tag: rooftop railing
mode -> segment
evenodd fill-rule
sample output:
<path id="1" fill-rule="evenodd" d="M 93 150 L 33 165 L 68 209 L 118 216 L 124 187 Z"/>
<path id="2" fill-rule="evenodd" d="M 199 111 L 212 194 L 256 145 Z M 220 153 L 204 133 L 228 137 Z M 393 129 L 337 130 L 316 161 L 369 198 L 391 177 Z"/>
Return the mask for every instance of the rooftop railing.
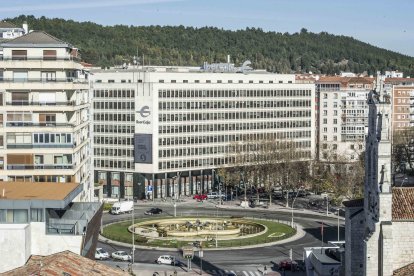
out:
<path id="1" fill-rule="evenodd" d="M 46 164 L 48 165 L 42 164 L 35 164 L 37 165 L 30 164 L 8 164 L 7 167 L 8 170 L 26 170 L 45 169 L 72 169 L 75 167 L 71 164 Z"/>

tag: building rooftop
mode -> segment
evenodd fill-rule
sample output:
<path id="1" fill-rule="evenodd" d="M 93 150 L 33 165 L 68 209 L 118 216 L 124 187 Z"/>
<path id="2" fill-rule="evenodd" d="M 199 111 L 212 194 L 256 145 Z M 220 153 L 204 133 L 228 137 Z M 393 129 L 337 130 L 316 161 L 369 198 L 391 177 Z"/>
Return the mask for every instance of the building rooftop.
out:
<path id="1" fill-rule="evenodd" d="M 24 35 L 8 41 L 1 45 L 5 47 L 10 46 L 29 46 L 27 47 L 38 45 L 46 46 L 64 47 L 73 48 L 70 44 L 63 41 L 43 31 L 33 31 L 26 34 Z"/>
<path id="2" fill-rule="evenodd" d="M 312 253 L 319 262 L 323 264 L 340 264 L 340 261 L 337 260 L 327 255 L 325 251 L 325 248 L 323 248 L 321 253 L 321 249 L 314 249 L 313 248 Z"/>
<path id="3" fill-rule="evenodd" d="M 414 187 L 394 187 L 392 191 L 392 221 L 414 221 Z"/>
<path id="4" fill-rule="evenodd" d="M 412 263 L 408 265 L 398 269 L 393 272 L 393 276 L 410 276 L 414 275 L 414 263 Z"/>
<path id="5" fill-rule="evenodd" d="M 0 21 L 0 28 L 20 28 L 18 27 L 12 23 L 5 21 Z"/>
<path id="6" fill-rule="evenodd" d="M 48 200 L 64 200 L 71 193 L 76 190 L 79 185 L 78 183 L 67 183 L 45 182 L 0 182 L 0 199 L 15 200 L 27 200 L 31 199 Z"/>
<path id="7" fill-rule="evenodd" d="M 47 256 L 32 255 L 28 260 L 24 266 L 15 269 L 4 273 L 5 276 L 36 275 L 89 275 L 99 275 L 103 276 L 118 275 L 129 275 L 128 273 L 123 271 L 89 259 L 81 256 L 69 251 L 65 251 Z"/>
<path id="8" fill-rule="evenodd" d="M 364 205 L 364 199 L 362 198 L 359 199 L 356 199 L 345 201 L 342 203 L 345 207 L 353 208 L 354 207 L 363 207 Z"/>

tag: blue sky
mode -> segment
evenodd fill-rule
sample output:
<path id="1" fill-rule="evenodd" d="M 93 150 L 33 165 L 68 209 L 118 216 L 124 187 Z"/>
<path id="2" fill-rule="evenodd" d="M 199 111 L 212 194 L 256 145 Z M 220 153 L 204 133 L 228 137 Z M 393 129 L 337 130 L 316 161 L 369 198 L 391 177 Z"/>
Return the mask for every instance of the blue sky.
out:
<path id="1" fill-rule="evenodd" d="M 234 30 L 249 27 L 261 28 L 266 31 L 287 32 L 291 33 L 298 32 L 303 27 L 309 31 L 318 33 L 324 31 L 334 34 L 350 36 L 379 47 L 399 52 L 407 55 L 414 56 L 414 0 L 349 0 L 345 1 L 337 0 L 69 0 L 1 0 L 0 11 L 0 18 L 14 17 L 21 14 L 72 19 L 76 21 L 89 21 L 104 25 L 179 25 L 199 27 L 210 26 Z"/>

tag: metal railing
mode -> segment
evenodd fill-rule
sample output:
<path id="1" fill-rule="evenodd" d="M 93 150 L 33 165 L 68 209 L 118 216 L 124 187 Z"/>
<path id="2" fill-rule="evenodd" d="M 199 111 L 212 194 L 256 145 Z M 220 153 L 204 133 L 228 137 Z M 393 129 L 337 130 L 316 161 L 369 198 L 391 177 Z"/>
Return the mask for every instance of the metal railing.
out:
<path id="1" fill-rule="evenodd" d="M 70 164 L 52 164 L 48 165 L 40 164 L 32 165 L 34 164 L 9 164 L 11 165 L 7 165 L 7 169 L 10 170 L 26 170 L 45 169 L 73 169 L 74 167 L 74 165 Z"/>
<path id="2" fill-rule="evenodd" d="M 47 234 L 57 234 L 61 235 L 62 234 L 71 235 L 75 235 L 77 234 L 75 230 L 76 226 L 76 224 L 48 224 L 47 227 Z"/>
<path id="3" fill-rule="evenodd" d="M 11 101 L 7 101 L 6 104 L 7 105 L 18 106 L 73 106 L 75 105 L 75 101 L 71 101 L 55 102 L 40 102 L 24 100 L 15 100 Z"/>
<path id="4" fill-rule="evenodd" d="M 17 55 L 13 55 L 11 56 L 3 56 L 0 60 L 9 61 L 25 61 L 29 60 L 50 61 L 79 61 L 81 57 L 71 56 L 72 55 L 66 56 L 47 55 L 37 56 Z"/>
<path id="5" fill-rule="evenodd" d="M 47 144 L 8 144 L 7 147 L 9 149 L 23 149 L 42 148 L 73 148 L 76 146 L 73 144 L 58 144 L 51 143 Z"/>
<path id="6" fill-rule="evenodd" d="M 22 83 L 31 83 L 35 82 L 40 83 L 38 82 L 45 83 L 87 83 L 88 81 L 87 79 L 68 77 L 64 78 L 55 78 L 51 79 L 45 78 L 0 78 L 0 82 Z"/>
<path id="7" fill-rule="evenodd" d="M 36 126 L 43 127 L 74 127 L 75 125 L 76 124 L 69 123 L 65 123 L 47 122 L 42 123 L 24 122 L 8 122 L 7 121 L 6 126 L 11 127 L 25 127 L 29 126 L 38 127 Z"/>

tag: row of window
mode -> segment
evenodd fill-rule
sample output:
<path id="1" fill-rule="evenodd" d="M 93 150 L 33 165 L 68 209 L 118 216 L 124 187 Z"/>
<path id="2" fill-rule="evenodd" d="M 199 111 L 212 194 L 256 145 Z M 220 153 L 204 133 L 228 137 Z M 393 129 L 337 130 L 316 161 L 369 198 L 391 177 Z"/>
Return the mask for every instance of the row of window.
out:
<path id="1" fill-rule="evenodd" d="M 180 133 L 193 133 L 198 132 L 221 131 L 246 130 L 274 129 L 302 128 L 307 127 L 311 127 L 311 121 L 296 121 L 286 121 L 274 122 L 272 121 L 262 122 L 223 124 L 214 124 L 194 125 L 196 124 L 188 125 L 160 126 L 159 129 L 159 133 L 167 134 Z"/>
<path id="2" fill-rule="evenodd" d="M 134 114 L 126 114 L 102 113 L 95 113 L 94 116 L 94 120 L 97 121 L 109 121 L 128 122 L 134 122 L 135 118 Z"/>
<path id="3" fill-rule="evenodd" d="M 97 133 L 115 133 L 120 134 L 124 133 L 127 134 L 134 133 L 135 131 L 135 127 L 130 125 L 114 125 L 110 124 L 106 125 L 96 124 L 98 125 L 94 125 L 94 132 Z"/>
<path id="4" fill-rule="evenodd" d="M 160 162 L 158 164 L 158 170 L 179 169 L 203 167 L 219 166 L 229 164 L 236 164 L 236 157 L 225 157 L 221 158 L 200 158 L 187 160 L 180 160 Z M 311 158 L 311 151 L 299 151 L 297 157 L 299 159 L 307 159 Z"/>
<path id="5" fill-rule="evenodd" d="M 226 97 L 224 98 L 233 97 L 267 97 L 265 98 L 274 97 L 311 97 L 311 90 L 295 89 L 184 89 L 170 90 L 159 90 L 159 98 L 185 98 L 204 97 L 211 98 Z"/>
<path id="6" fill-rule="evenodd" d="M 106 145 L 122 145 L 126 146 L 129 145 L 133 145 L 134 139 L 135 138 L 123 137 L 112 137 L 98 136 L 94 136 L 94 142 L 95 144 Z"/>
<path id="7" fill-rule="evenodd" d="M 106 90 L 95 89 L 93 93 L 95 98 L 134 98 L 135 90 L 125 89 L 104 89 Z"/>
<path id="8" fill-rule="evenodd" d="M 43 209 L 35 208 L 31 208 L 30 211 L 30 216 L 29 218 L 29 213 L 27 209 L 0 209 L 0 223 L 21 223 L 36 222 L 40 222 L 44 221 L 43 214 Z"/>
<path id="9" fill-rule="evenodd" d="M 196 155 L 198 156 L 202 155 L 221 154 L 225 154 L 231 152 L 235 152 L 233 145 L 229 147 L 224 145 L 222 146 L 214 146 L 210 147 L 210 146 L 195 148 L 185 147 L 187 148 L 176 148 L 168 150 L 159 150 L 158 154 L 159 158 L 180 157 L 192 156 Z M 295 149 L 303 149 L 311 147 L 311 141 L 294 141 Z M 244 145 L 244 151 L 247 151 L 247 145 Z"/>
<path id="10" fill-rule="evenodd" d="M 203 135 L 205 136 L 188 137 L 182 136 L 178 137 L 166 138 L 159 138 L 159 146 L 179 145 L 204 144 L 221 143 L 225 142 L 244 141 L 251 141 L 252 139 L 256 140 L 271 139 L 283 140 L 290 139 L 298 139 L 307 138 L 311 137 L 311 131 L 290 131 L 288 132 L 262 133 L 242 134 L 215 135 L 209 135 L 211 136 Z"/>
<path id="11" fill-rule="evenodd" d="M 306 110 L 288 111 L 285 110 L 281 111 L 267 111 L 245 112 L 236 112 L 238 111 L 222 113 L 218 112 L 202 113 L 173 114 L 159 114 L 159 122 L 178 122 L 187 121 L 191 122 L 211 120 L 227 120 L 250 119 L 258 119 L 281 118 L 311 118 L 311 110 Z"/>
<path id="12" fill-rule="evenodd" d="M 11 133 L 7 133 L 7 143 L 10 144 L 33 144 L 31 143 L 38 144 L 48 143 L 55 144 L 68 144 L 72 143 L 72 134 L 62 133 Z"/>
<path id="13" fill-rule="evenodd" d="M 94 148 L 94 154 L 97 155 L 107 156 L 126 157 L 132 157 L 134 152 L 133 150 L 129 149 L 110 148 Z"/>
<path id="14" fill-rule="evenodd" d="M 122 110 L 129 109 L 134 110 L 135 108 L 135 104 L 136 103 L 127 101 L 119 102 L 109 101 L 101 102 L 97 102 L 95 101 L 93 105 L 95 109 L 115 109 Z"/>
<path id="15" fill-rule="evenodd" d="M 164 102 L 166 101 L 159 102 L 159 107 L 160 111 L 168 110 L 167 111 L 187 109 L 218 109 L 247 108 L 275 108 L 298 107 L 311 107 L 311 100 L 285 100 L 273 101 L 269 100 L 255 101 L 244 101 L 224 100 L 222 101 L 208 101 L 176 102 Z"/>
<path id="16" fill-rule="evenodd" d="M 102 168 L 115 169 L 113 168 L 120 169 L 134 169 L 135 167 L 134 162 L 126 161 L 120 161 L 108 160 L 96 158 L 94 161 L 94 166 L 97 168 Z"/>

